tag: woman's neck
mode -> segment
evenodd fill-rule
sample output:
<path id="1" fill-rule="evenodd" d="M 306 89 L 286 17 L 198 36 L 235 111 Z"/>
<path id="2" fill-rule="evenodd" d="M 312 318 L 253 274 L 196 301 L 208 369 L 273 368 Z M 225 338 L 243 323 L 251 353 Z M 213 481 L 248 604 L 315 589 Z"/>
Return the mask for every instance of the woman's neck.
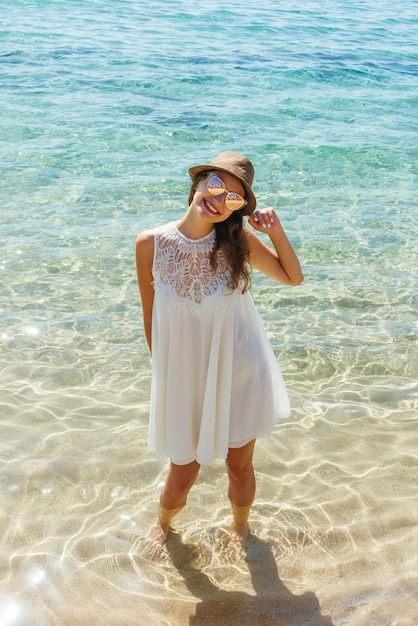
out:
<path id="1" fill-rule="evenodd" d="M 208 235 L 214 228 L 214 224 L 206 222 L 193 215 L 188 211 L 182 218 L 175 222 L 176 226 L 181 233 L 186 237 L 190 239 L 199 239 L 204 237 Z"/>

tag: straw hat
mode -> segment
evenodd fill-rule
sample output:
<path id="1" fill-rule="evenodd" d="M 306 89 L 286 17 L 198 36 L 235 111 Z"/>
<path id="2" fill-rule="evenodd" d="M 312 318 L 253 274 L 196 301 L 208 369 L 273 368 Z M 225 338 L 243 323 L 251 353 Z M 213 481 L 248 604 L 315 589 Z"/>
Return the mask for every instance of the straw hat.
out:
<path id="1" fill-rule="evenodd" d="M 216 156 L 209 164 L 193 166 L 188 171 L 193 182 L 198 174 L 205 171 L 216 170 L 228 173 L 240 180 L 246 190 L 245 197 L 247 204 L 241 209 L 242 215 L 248 215 L 252 213 L 256 207 L 256 199 L 254 194 L 251 189 L 254 177 L 254 168 L 250 160 L 246 157 L 240 154 L 230 151 L 226 151 Z"/>

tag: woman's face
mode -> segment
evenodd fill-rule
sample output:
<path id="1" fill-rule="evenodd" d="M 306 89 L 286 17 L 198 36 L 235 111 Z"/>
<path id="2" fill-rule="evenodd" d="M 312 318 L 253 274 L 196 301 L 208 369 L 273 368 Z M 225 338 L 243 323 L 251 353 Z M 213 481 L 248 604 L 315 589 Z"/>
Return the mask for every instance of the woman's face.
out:
<path id="1" fill-rule="evenodd" d="M 191 206 L 197 209 L 200 215 L 214 223 L 222 222 L 229 218 L 234 211 L 227 207 L 225 202 L 228 193 L 222 192 L 218 195 L 214 195 L 208 191 L 207 184 L 212 176 L 217 176 L 224 184 L 227 192 L 233 192 L 245 199 L 245 188 L 239 180 L 230 174 L 216 170 L 209 172 L 201 181 L 197 183 Z"/>

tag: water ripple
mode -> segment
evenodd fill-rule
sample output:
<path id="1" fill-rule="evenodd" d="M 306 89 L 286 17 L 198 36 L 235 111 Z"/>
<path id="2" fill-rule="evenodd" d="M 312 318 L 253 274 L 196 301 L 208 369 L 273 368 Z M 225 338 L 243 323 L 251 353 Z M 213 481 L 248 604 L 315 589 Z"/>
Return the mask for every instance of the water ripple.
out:
<path id="1" fill-rule="evenodd" d="M 295 624 L 410 624 L 418 613 L 416 563 L 418 498 L 417 427 L 416 225 L 417 139 L 416 53 L 417 25 L 415 3 L 370 3 L 300 3 L 242 0 L 233 4 L 177 1 L 66 3 L 49 0 L 5 0 L 1 25 L 2 141 L 0 284 L 0 358 L 1 398 L 0 495 L 3 507 L 0 567 L 0 622 L 5 625 L 91 624 L 96 615 L 102 626 L 238 623 Z M 223 462 L 202 471 L 162 558 L 154 563 L 144 552 L 144 536 L 154 517 L 165 468 L 147 452 L 150 370 L 134 269 L 134 243 L 137 232 L 175 218 L 183 211 L 188 191 L 187 166 L 227 148 L 245 151 L 256 161 L 255 189 L 260 205 L 274 205 L 302 261 L 306 282 L 296 289 L 277 288 L 255 273 L 253 294 L 289 388 L 293 412 L 269 440 L 257 443 L 255 463 L 258 489 L 251 520 L 253 534 L 246 555 L 227 554 L 231 517 Z"/>

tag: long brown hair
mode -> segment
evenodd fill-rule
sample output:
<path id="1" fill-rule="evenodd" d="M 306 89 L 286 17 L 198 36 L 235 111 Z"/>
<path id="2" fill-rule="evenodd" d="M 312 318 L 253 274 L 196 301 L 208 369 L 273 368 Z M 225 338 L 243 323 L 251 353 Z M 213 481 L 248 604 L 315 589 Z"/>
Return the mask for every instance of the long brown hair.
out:
<path id="1" fill-rule="evenodd" d="M 243 293 L 250 287 L 251 283 L 249 259 L 250 255 L 250 249 L 248 239 L 243 227 L 243 217 L 240 210 L 232 212 L 225 221 L 214 224 L 215 230 L 215 243 L 210 255 L 210 260 L 213 271 L 217 268 L 217 252 L 221 249 L 230 267 L 231 275 L 228 287 L 233 290 L 240 286 Z M 190 190 L 188 202 L 190 207 L 197 185 L 208 175 L 208 171 L 200 173 L 193 182 Z"/>

